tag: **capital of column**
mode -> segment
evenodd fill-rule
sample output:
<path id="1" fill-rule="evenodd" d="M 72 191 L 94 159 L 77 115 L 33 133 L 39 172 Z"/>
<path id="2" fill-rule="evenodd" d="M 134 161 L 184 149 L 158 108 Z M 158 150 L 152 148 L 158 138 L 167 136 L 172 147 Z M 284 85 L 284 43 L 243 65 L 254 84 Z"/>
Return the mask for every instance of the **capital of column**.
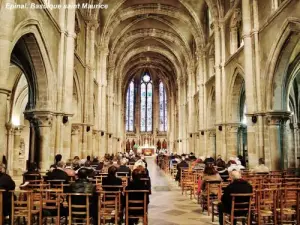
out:
<path id="1" fill-rule="evenodd" d="M 25 113 L 24 111 L 25 117 L 26 119 L 32 122 L 36 125 L 40 127 L 50 127 L 52 126 L 53 116 L 53 112 L 47 111 L 26 111 Z"/>
<path id="2" fill-rule="evenodd" d="M 291 112 L 285 111 L 269 111 L 271 112 L 267 112 L 266 114 L 268 125 L 275 125 L 277 126 L 284 123 L 289 119 L 290 119 L 290 116 Z"/>
<path id="3" fill-rule="evenodd" d="M 71 131 L 71 135 L 77 135 L 79 132 L 81 128 L 81 126 L 77 124 L 72 124 Z"/>
<path id="4" fill-rule="evenodd" d="M 15 126 L 14 129 L 14 134 L 17 135 L 21 135 L 22 132 L 24 127 L 26 126 L 20 125 L 19 126 Z"/>

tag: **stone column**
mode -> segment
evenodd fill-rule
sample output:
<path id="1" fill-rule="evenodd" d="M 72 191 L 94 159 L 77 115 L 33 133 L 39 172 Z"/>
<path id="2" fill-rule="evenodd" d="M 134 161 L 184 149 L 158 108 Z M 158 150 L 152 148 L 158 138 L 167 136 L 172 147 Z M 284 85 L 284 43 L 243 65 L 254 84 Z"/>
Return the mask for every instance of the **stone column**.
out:
<path id="1" fill-rule="evenodd" d="M 79 152 L 79 132 L 81 127 L 78 125 L 72 125 L 71 136 L 71 152 L 70 156 L 72 160 L 75 156 L 81 156 L 81 154 Z"/>
<path id="2" fill-rule="evenodd" d="M 230 157 L 235 157 L 237 156 L 238 142 L 238 130 L 240 126 L 240 124 L 238 123 L 233 123 L 231 124 L 227 124 L 226 129 L 227 130 L 226 135 L 227 150 L 226 152 L 222 152 L 221 155 L 223 159 L 229 160 Z"/>
<path id="3" fill-rule="evenodd" d="M 11 152 L 11 156 L 9 156 L 13 159 L 9 160 L 12 162 L 11 168 L 10 166 L 12 172 L 11 175 L 15 175 L 18 176 L 22 175 L 22 166 L 24 165 L 20 165 L 19 160 L 19 154 L 21 151 L 21 135 L 23 128 L 23 126 L 19 126 L 14 128 L 14 142 L 13 151 Z"/>
<path id="4" fill-rule="evenodd" d="M 0 38 L 0 50 L 1 54 L 0 67 L 0 147 L 1 145 L 0 153 L 0 157 L 6 154 L 7 148 L 6 128 L 5 125 L 9 120 L 8 109 L 8 98 L 10 95 L 10 90 L 7 89 L 7 79 L 9 75 L 9 71 L 11 54 L 12 47 L 11 44 L 13 29 L 15 28 L 14 24 L 15 16 L 15 10 L 8 10 L 4 8 L 7 3 L 14 4 L 15 0 L 3 0 L 2 3 L 2 8 L 0 9 L 1 13 L 0 20 L 1 27 Z"/>
<path id="5" fill-rule="evenodd" d="M 41 170 L 41 172 L 46 172 L 50 167 L 50 166 L 53 162 L 54 155 L 49 154 L 49 147 L 51 140 L 51 135 L 52 117 L 52 113 L 47 111 L 34 111 L 30 112 L 32 115 L 33 120 L 34 119 L 39 132 L 39 141 L 40 139 L 39 148 L 39 166 Z"/>
<path id="6" fill-rule="evenodd" d="M 7 135 L 6 137 L 7 130 L 6 125 L 9 120 L 9 113 L 8 115 L 9 110 L 8 107 L 9 105 L 10 91 L 2 88 L 0 88 L 0 131 L 1 129 L 0 136 L 0 146 L 2 146 L 0 152 L 0 157 L 2 157 L 2 155 L 6 155 L 7 156 L 8 147 L 7 144 Z"/>
<path id="7" fill-rule="evenodd" d="M 6 129 L 6 136 L 7 134 L 6 141 L 6 146 L 7 144 L 6 152 L 4 152 L 4 156 L 6 156 L 7 161 L 7 165 L 5 165 L 6 169 L 6 172 L 12 175 L 13 175 L 13 170 L 15 165 L 14 164 L 14 128 L 12 124 L 10 123 L 8 123 L 5 125 Z M 2 158 L 1 159 L 2 161 Z"/>
<path id="8" fill-rule="evenodd" d="M 269 139 L 269 146 L 270 150 L 269 151 L 270 159 L 266 159 L 267 165 L 269 165 L 271 170 L 277 170 L 284 169 L 285 165 L 286 159 L 285 151 L 287 151 L 287 149 L 285 149 L 284 141 L 285 137 L 284 131 L 285 127 L 284 128 L 285 121 L 289 119 L 290 112 L 280 111 L 273 111 L 268 113 L 267 114 L 268 121 Z M 249 147 L 249 142 L 248 145 Z"/>
<path id="9" fill-rule="evenodd" d="M 247 144 L 249 159 L 249 164 L 250 168 L 257 165 L 258 155 L 262 155 L 257 150 L 257 134 L 258 130 L 256 129 L 257 125 L 252 123 L 251 118 L 252 114 L 257 111 L 257 98 L 256 93 L 255 72 L 253 67 L 254 63 L 253 49 L 252 32 L 252 24 L 250 0 L 242 0 L 242 12 L 243 28 L 244 50 L 244 57 L 245 63 L 244 67 L 245 75 L 245 81 L 246 97 L 246 101 L 247 111 L 249 115 L 247 117 L 248 122 L 247 125 Z"/>
<path id="10" fill-rule="evenodd" d="M 215 130 L 211 130 L 208 132 L 208 136 L 209 142 L 208 140 L 209 145 L 208 147 L 208 151 L 206 155 L 206 157 L 209 156 L 214 157 L 212 158 L 216 157 L 215 153 L 216 143 L 216 132 Z"/>

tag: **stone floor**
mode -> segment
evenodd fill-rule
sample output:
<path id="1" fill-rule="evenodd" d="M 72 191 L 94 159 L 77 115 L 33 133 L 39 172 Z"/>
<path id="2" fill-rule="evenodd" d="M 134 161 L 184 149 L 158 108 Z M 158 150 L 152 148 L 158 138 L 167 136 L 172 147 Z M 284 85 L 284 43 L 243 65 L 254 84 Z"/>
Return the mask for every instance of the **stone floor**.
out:
<path id="1" fill-rule="evenodd" d="M 211 223 L 211 217 L 208 217 L 206 213 L 202 213 L 202 211 L 196 201 L 190 200 L 188 196 L 183 196 L 178 186 L 169 176 L 164 174 L 156 165 L 153 157 L 148 157 L 147 162 L 152 184 L 152 194 L 150 199 L 149 210 L 149 225 L 201 225 L 218 224 L 218 222 Z"/>

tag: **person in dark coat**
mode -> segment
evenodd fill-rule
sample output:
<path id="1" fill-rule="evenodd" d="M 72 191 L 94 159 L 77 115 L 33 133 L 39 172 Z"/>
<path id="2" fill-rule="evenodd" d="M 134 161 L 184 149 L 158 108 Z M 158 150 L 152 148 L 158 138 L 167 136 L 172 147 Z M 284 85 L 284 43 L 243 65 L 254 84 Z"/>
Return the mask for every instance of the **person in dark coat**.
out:
<path id="1" fill-rule="evenodd" d="M 80 168 L 78 171 L 78 178 L 75 182 L 70 185 L 70 192 L 73 193 L 80 193 L 93 194 L 90 198 L 90 207 L 89 205 L 90 214 L 93 218 L 94 224 L 98 224 L 98 199 L 98 195 L 96 191 L 96 186 L 89 182 L 88 177 L 88 175 L 89 171 L 85 168 Z M 84 205 L 86 202 L 86 198 L 81 196 L 73 196 L 72 199 L 72 204 L 77 204 Z"/>
<path id="2" fill-rule="evenodd" d="M 0 203 L 1 204 L 3 204 L 3 215 L 5 216 L 9 216 L 10 218 L 11 212 L 11 203 L 12 205 L 11 198 L 11 194 L 9 191 L 15 190 L 15 183 L 9 175 L 5 173 L 3 173 L 3 164 L 0 163 L 0 189 L 6 190 L 3 193 L 3 202 Z M 2 221 L 1 222 L 2 224 Z"/>
<path id="3" fill-rule="evenodd" d="M 69 178 L 68 174 L 64 171 L 65 163 L 61 161 L 60 160 L 57 164 L 57 168 L 53 170 L 54 171 L 48 173 L 47 180 L 62 180 L 65 182 L 63 183 L 68 183 L 69 179 Z"/>
<path id="4" fill-rule="evenodd" d="M 103 186 L 122 186 L 122 179 L 117 177 L 116 178 L 117 167 L 113 166 L 110 166 L 108 169 L 108 176 L 103 178 L 102 182 L 102 186 L 105 191 L 117 191 L 120 189 L 116 188 L 106 188 Z"/>
<path id="5" fill-rule="evenodd" d="M 37 167 L 36 163 L 32 162 L 32 164 L 31 162 L 28 169 L 23 175 L 23 184 L 25 181 L 32 180 L 40 180 L 41 178 L 41 176 L 37 168 Z"/>
<path id="6" fill-rule="evenodd" d="M 145 168 L 141 166 L 138 166 L 137 168 L 133 170 L 132 175 L 132 182 L 131 180 L 126 188 L 126 190 L 149 190 L 149 184 L 148 182 L 143 180 L 144 177 L 145 179 L 146 173 Z M 144 199 L 144 193 L 130 193 L 128 198 L 130 199 L 128 200 L 140 200 Z M 129 211 L 129 215 L 138 215 L 143 214 L 143 213 L 142 209 L 141 211 L 133 210 L 135 211 Z M 129 219 L 129 225 L 133 225 L 138 223 L 138 219 Z M 147 207 L 150 202 L 149 198 L 149 194 L 147 194 L 147 199 L 146 197 L 147 205 Z M 130 207 L 141 207 L 141 205 L 135 204 L 134 205 L 130 205 Z"/>
<path id="7" fill-rule="evenodd" d="M 253 193 L 253 189 L 251 185 L 246 181 L 242 179 L 241 180 L 241 175 L 239 171 L 232 171 L 231 175 L 233 182 L 227 186 L 224 190 L 224 191 L 223 195 L 221 199 L 221 203 L 218 204 L 219 218 L 219 225 L 223 225 L 223 212 L 228 213 L 232 212 L 231 211 L 232 203 L 232 199 L 231 194 L 246 194 Z M 236 202 L 245 202 L 250 201 L 248 197 L 241 198 L 241 197 L 236 200 Z M 239 212 L 243 214 L 246 212 Z M 245 208 L 245 205 L 243 205 L 243 208 Z M 236 225 L 236 220 L 235 223 Z"/>
<path id="8" fill-rule="evenodd" d="M 175 180 L 179 182 L 180 182 L 181 172 L 182 169 L 184 168 L 188 168 L 189 166 L 187 162 L 186 163 L 185 158 L 186 157 L 182 156 L 182 160 L 181 162 L 177 164 L 177 173 L 176 178 Z"/>

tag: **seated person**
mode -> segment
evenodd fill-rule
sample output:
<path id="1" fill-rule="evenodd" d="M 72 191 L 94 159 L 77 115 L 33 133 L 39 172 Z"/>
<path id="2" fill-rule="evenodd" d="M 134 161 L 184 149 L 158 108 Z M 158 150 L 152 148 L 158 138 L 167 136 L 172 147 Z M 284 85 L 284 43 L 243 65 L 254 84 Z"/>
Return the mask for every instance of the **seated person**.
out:
<path id="1" fill-rule="evenodd" d="M 1 204 L 3 204 L 3 213 L 4 217 L 6 216 L 10 216 L 11 214 L 11 203 L 12 205 L 11 198 L 11 194 L 9 191 L 15 190 L 15 183 L 9 175 L 3 172 L 3 165 L 4 164 L 0 163 L 0 189 L 4 189 L 6 191 L 4 192 L 3 193 L 3 202 L 0 203 Z"/>
<path id="2" fill-rule="evenodd" d="M 223 181 L 227 181 L 229 177 L 228 168 L 227 170 L 225 161 L 221 160 L 218 160 L 217 163 L 217 170 Z"/>
<path id="3" fill-rule="evenodd" d="M 149 187 L 147 182 L 143 181 L 143 179 L 146 175 L 146 171 L 145 170 L 142 166 L 138 166 L 137 168 L 133 170 L 132 175 L 132 182 L 131 180 L 126 188 L 126 190 L 149 190 Z M 144 198 L 144 193 L 130 193 L 129 196 L 129 200 L 143 200 Z M 143 214 L 143 211 L 139 211 L 135 210 L 133 211 L 129 211 L 129 215 L 139 215 Z M 129 225 L 133 225 L 138 223 L 138 219 L 129 219 Z M 131 207 L 136 206 L 134 207 L 139 207 L 142 205 L 138 204 L 132 204 Z M 146 198 L 147 203 L 147 207 L 149 203 L 149 194 L 147 194 L 147 200 Z"/>
<path id="4" fill-rule="evenodd" d="M 41 176 L 37 168 L 37 166 L 35 162 L 31 162 L 33 163 L 30 163 L 28 170 L 23 175 L 23 182 L 31 180 L 40 180 L 41 178 Z"/>
<path id="5" fill-rule="evenodd" d="M 61 180 L 65 182 L 63 183 L 68 183 L 69 179 L 69 178 L 68 174 L 64 171 L 65 163 L 63 161 L 59 161 L 56 166 L 56 169 L 53 169 L 51 173 L 50 171 L 47 175 L 49 176 L 47 176 L 47 180 Z"/>
<path id="6" fill-rule="evenodd" d="M 117 171 L 118 172 L 123 173 L 127 173 L 129 178 L 131 175 L 131 171 L 129 167 L 127 167 L 127 160 L 128 159 L 124 158 L 121 160 L 121 164 Z"/>
<path id="7" fill-rule="evenodd" d="M 97 194 L 95 185 L 94 185 L 88 181 L 88 175 L 89 171 L 85 168 L 80 168 L 82 169 L 79 169 L 77 174 L 78 178 L 75 182 L 70 185 L 70 192 L 73 193 L 84 193 L 89 194 L 87 193 L 93 194 L 90 198 L 90 207 L 89 205 L 90 214 L 95 222 L 96 220 L 97 222 L 98 212 L 98 194 Z M 73 196 L 72 199 L 72 204 L 78 204 L 82 205 L 86 204 L 86 198 L 82 196 Z"/>
<path id="8" fill-rule="evenodd" d="M 179 182 L 180 182 L 181 172 L 182 169 L 184 168 L 188 168 L 189 166 L 187 162 L 186 161 L 184 156 L 182 156 L 182 160 L 181 162 L 177 164 L 177 174 L 175 180 Z"/>
<path id="9" fill-rule="evenodd" d="M 75 177 L 75 171 L 72 166 L 72 161 L 68 161 L 66 164 L 66 166 L 64 170 L 68 175 L 70 177 Z"/>
<path id="10" fill-rule="evenodd" d="M 202 181 L 201 185 L 202 195 L 207 195 L 207 181 L 222 181 L 222 179 L 219 174 L 218 171 L 217 172 L 212 164 L 207 164 L 205 168 L 203 174 Z M 210 189 L 210 194 L 215 195 L 219 194 L 218 193 L 218 188 L 215 187 L 215 186 Z"/>
<path id="11" fill-rule="evenodd" d="M 254 168 L 253 171 L 253 172 L 258 173 L 269 173 L 269 168 L 266 166 L 265 165 L 264 159 L 262 158 L 260 158 L 259 161 L 259 165 Z"/>
<path id="12" fill-rule="evenodd" d="M 218 204 L 219 218 L 219 225 L 223 225 L 223 212 L 228 213 L 232 212 L 231 211 L 232 205 L 232 199 L 231 194 L 242 194 L 252 193 L 252 186 L 246 181 L 242 179 L 241 178 L 241 173 L 238 171 L 234 171 L 231 173 L 232 183 L 227 186 L 224 190 L 224 191 L 223 195 L 221 199 L 221 203 Z M 247 198 L 241 198 L 237 199 L 237 201 L 242 202 L 248 201 L 249 198 L 245 197 Z M 245 207 L 243 204 L 243 208 Z"/>
<path id="13" fill-rule="evenodd" d="M 117 177 L 116 178 L 117 167 L 113 166 L 110 166 L 108 169 L 108 176 L 103 178 L 102 183 L 103 189 L 106 191 L 116 191 L 120 190 L 118 188 L 114 188 L 104 187 L 105 186 L 122 186 L 122 179 Z"/>

